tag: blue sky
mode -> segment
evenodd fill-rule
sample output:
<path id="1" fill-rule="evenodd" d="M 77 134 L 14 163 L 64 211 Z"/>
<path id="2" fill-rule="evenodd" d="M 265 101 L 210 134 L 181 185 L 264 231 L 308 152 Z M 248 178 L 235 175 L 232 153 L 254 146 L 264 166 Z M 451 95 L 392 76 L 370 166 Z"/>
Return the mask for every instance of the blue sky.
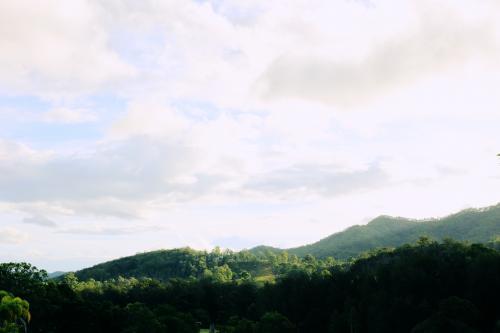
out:
<path id="1" fill-rule="evenodd" d="M 182 246 L 206 249 L 219 245 L 237 249 L 262 244 L 285 247 L 305 244 L 382 214 L 422 218 L 446 215 L 464 208 L 497 204 L 500 185 L 499 144 L 500 98 L 496 90 L 500 83 L 499 51 L 500 7 L 495 0 L 471 1 L 293 1 L 118 1 L 78 0 L 63 2 L 47 0 L 37 7 L 29 1 L 2 2 L 0 10 L 0 261 L 28 261 L 49 270 L 71 270 L 136 252 Z"/>

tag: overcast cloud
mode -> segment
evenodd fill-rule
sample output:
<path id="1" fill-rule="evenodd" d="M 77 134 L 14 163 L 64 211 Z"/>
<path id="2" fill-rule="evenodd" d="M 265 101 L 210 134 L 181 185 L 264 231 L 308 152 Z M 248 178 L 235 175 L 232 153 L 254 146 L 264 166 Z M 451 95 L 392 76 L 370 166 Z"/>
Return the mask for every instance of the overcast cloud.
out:
<path id="1" fill-rule="evenodd" d="M 489 23 L 470 25 L 462 21 L 449 21 L 441 16 L 431 19 L 425 18 L 416 31 L 406 31 L 400 36 L 386 40 L 375 46 L 366 54 L 353 59 L 333 60 L 329 57 L 317 57 L 301 50 L 294 54 L 286 55 L 275 60 L 257 83 L 264 98 L 296 97 L 319 101 L 335 105 L 348 106 L 358 103 L 364 103 L 394 89 L 401 89 L 422 78 L 465 65 L 469 60 L 478 59 L 492 64 L 498 56 L 498 45 Z"/>
<path id="2" fill-rule="evenodd" d="M 0 261 L 25 260 L 51 270 L 67 270 L 142 251 L 180 246 L 209 248 L 221 242 L 236 249 L 261 244 L 287 247 L 308 243 L 381 214 L 420 218 L 446 215 L 463 208 L 497 204 L 500 185 L 499 145 L 500 69 L 497 63 L 500 35 L 500 8 L 497 1 L 341 1 L 125 1 L 40 1 L 35 5 L 28 0 L 0 2 Z"/>

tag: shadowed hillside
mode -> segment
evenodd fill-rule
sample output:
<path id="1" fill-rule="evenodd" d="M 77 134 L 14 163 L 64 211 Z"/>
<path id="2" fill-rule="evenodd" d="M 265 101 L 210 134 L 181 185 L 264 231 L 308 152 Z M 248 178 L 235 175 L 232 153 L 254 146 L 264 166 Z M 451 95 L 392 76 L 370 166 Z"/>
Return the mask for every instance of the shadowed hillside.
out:
<path id="1" fill-rule="evenodd" d="M 390 333 L 409 332 L 413 333 L 452 332 L 489 333 L 500 332 L 500 252 L 480 244 L 467 244 L 449 240 L 439 243 L 422 237 L 417 243 L 386 250 L 374 251 L 345 265 L 332 264 L 329 268 L 319 266 L 320 261 L 306 255 L 300 267 L 283 274 L 274 283 L 262 284 L 247 279 L 223 280 L 211 278 L 162 281 L 151 279 L 121 278 L 104 281 L 80 281 L 70 273 L 60 280 L 47 280 L 46 272 L 26 263 L 0 263 L 0 298 L 4 309 L 20 309 L 14 303 L 24 306 L 25 318 L 29 319 L 28 308 L 33 317 L 29 324 L 29 332 L 101 333 L 110 332 L 137 333 L 198 333 L 213 324 L 220 333 L 287 333 L 314 332 L 349 333 L 381 332 Z M 17 332 L 15 318 L 11 316 L 2 323 L 10 328 L 1 332 Z M 286 258 L 284 252 L 270 261 L 279 257 Z M 12 298 L 13 294 L 23 299 Z"/>

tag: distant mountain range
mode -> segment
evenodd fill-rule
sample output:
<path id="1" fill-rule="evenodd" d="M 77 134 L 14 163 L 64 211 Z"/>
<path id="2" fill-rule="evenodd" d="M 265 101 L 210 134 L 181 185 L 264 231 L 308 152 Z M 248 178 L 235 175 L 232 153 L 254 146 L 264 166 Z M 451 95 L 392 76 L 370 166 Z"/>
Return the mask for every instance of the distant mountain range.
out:
<path id="1" fill-rule="evenodd" d="M 320 258 L 330 256 L 340 259 L 345 259 L 356 256 L 372 249 L 383 247 L 396 247 L 408 243 L 413 243 L 423 236 L 438 240 L 448 238 L 476 243 L 486 243 L 500 238 L 500 204 L 490 207 L 478 209 L 468 209 L 446 217 L 438 219 L 416 220 L 399 217 L 379 216 L 366 225 L 359 225 L 353 226 L 341 232 L 333 234 L 313 244 L 287 249 L 288 253 L 300 256 L 310 254 Z M 249 250 L 255 254 L 269 251 L 277 253 L 285 250 L 266 246 L 259 246 Z"/>
<path id="2" fill-rule="evenodd" d="M 119 277 L 148 277 L 160 279 L 198 277 L 204 276 L 207 272 L 211 274 L 224 274 L 222 266 L 227 265 L 233 274 L 240 275 L 247 271 L 251 276 L 266 279 L 274 279 L 277 262 L 271 257 L 285 252 L 301 257 L 310 254 L 318 258 L 332 257 L 343 260 L 356 257 L 365 252 L 379 248 L 396 247 L 408 243 L 414 243 L 423 235 L 435 240 L 451 239 L 476 243 L 486 243 L 491 242 L 497 245 L 500 240 L 500 204 L 480 209 L 468 209 L 440 219 L 416 220 L 398 217 L 380 216 L 365 225 L 357 225 L 327 237 L 313 244 L 287 249 L 281 249 L 265 246 L 259 246 L 239 253 L 223 252 L 219 253 L 192 250 L 188 248 L 156 251 L 138 254 L 104 263 L 76 272 L 77 277 L 84 280 L 92 278 L 102 280 Z"/>
<path id="3" fill-rule="evenodd" d="M 54 271 L 56 272 L 52 272 L 48 273 L 48 278 L 51 279 L 55 279 L 66 274 L 68 272 L 60 271 Z"/>

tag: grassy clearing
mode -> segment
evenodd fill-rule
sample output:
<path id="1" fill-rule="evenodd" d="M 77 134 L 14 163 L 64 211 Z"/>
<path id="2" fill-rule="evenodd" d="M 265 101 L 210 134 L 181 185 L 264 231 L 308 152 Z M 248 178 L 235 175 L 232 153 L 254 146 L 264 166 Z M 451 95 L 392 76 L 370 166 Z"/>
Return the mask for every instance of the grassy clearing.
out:
<path id="1" fill-rule="evenodd" d="M 269 283 L 274 283 L 275 281 L 275 276 L 273 275 L 262 275 L 264 276 L 259 276 L 254 279 L 256 283 L 262 284 Z"/>

